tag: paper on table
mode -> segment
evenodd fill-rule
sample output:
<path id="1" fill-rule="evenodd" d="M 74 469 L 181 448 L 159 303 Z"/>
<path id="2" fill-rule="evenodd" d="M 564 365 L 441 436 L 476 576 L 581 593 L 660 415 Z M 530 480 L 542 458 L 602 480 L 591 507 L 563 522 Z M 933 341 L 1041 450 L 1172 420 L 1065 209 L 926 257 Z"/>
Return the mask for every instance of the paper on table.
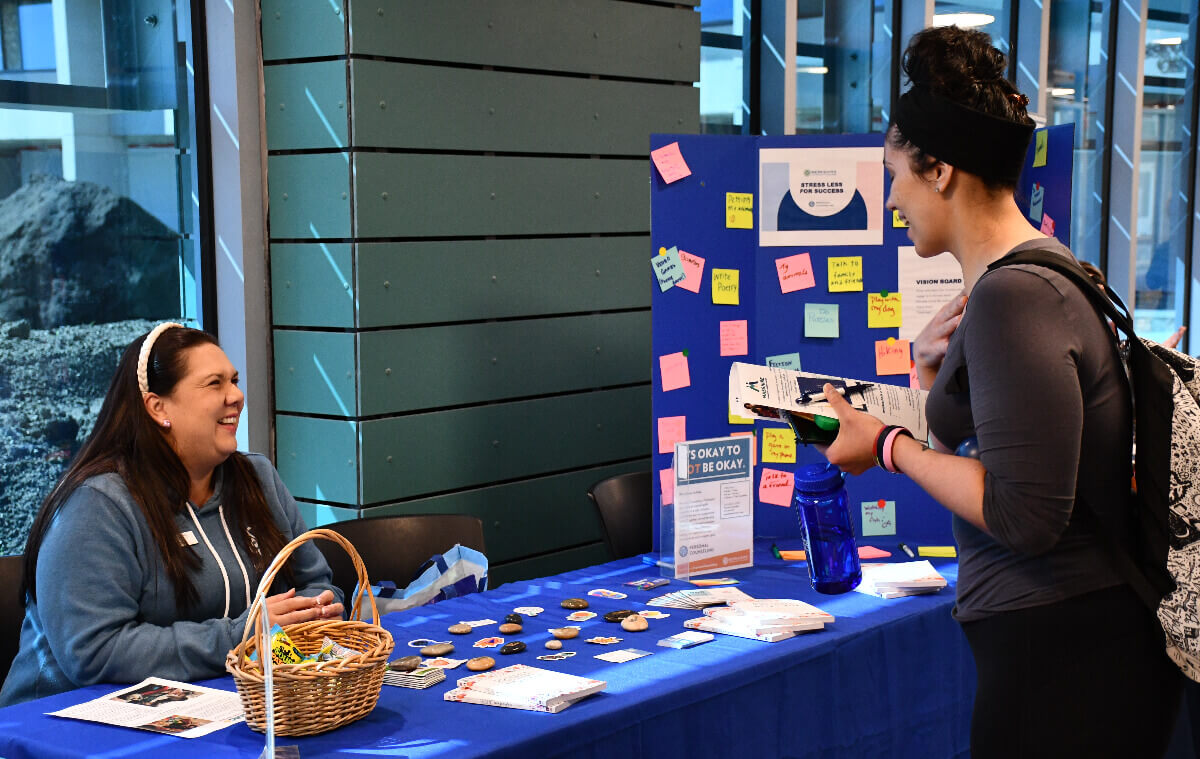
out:
<path id="1" fill-rule="evenodd" d="M 747 320 L 720 321 L 720 356 L 743 356 L 748 354 L 748 324 Z"/>
<path id="2" fill-rule="evenodd" d="M 851 292 L 863 290 L 862 256 L 851 256 L 849 257 L 832 257 L 828 259 L 828 292 Z"/>
<path id="3" fill-rule="evenodd" d="M 753 229 L 753 193 L 740 193 L 726 192 L 726 227 L 734 229 Z"/>
<path id="4" fill-rule="evenodd" d="M 793 493 L 794 481 L 794 474 L 790 472 L 763 467 L 761 474 L 759 488 L 759 500 L 764 503 L 786 507 L 790 506 Z"/>
<path id="5" fill-rule="evenodd" d="M 765 361 L 767 366 L 775 368 L 780 368 L 789 369 L 797 371 L 801 370 L 800 356 L 798 352 L 773 356 L 766 356 Z"/>
<path id="6" fill-rule="evenodd" d="M 796 463 L 796 444 L 795 435 L 790 428 L 765 428 L 763 432 L 763 463 Z"/>
<path id="7" fill-rule="evenodd" d="M 121 689 L 95 699 L 50 713 L 50 715 L 135 728 L 187 738 L 196 738 L 235 724 L 243 720 L 242 707 L 238 693 L 153 677 L 132 686 Z"/>
<path id="8" fill-rule="evenodd" d="M 815 280 L 812 269 L 810 254 L 806 252 L 775 260 L 777 275 L 782 293 L 785 294 L 815 286 Z"/>
<path id="9" fill-rule="evenodd" d="M 678 254 L 686 277 L 676 286 L 694 293 L 698 293 L 702 282 L 705 259 L 693 254 L 681 250 Z"/>
<path id="10" fill-rule="evenodd" d="M 673 416 L 658 418 L 658 434 L 659 440 L 658 453 L 674 453 L 675 442 L 686 441 L 686 416 Z"/>
<path id="11" fill-rule="evenodd" d="M 897 328 L 902 326 L 902 295 L 897 292 L 890 292 L 886 294 L 880 293 L 868 293 L 868 328 Z"/>
<path id="12" fill-rule="evenodd" d="M 925 259 L 916 254 L 915 246 L 899 246 L 897 250 L 898 292 L 904 294 L 901 303 L 901 321 L 898 338 L 913 341 L 937 311 L 959 294 L 963 288 L 962 272 L 956 259 L 947 252 Z"/>
<path id="13" fill-rule="evenodd" d="M 673 504 L 674 483 L 675 481 L 673 467 L 659 470 L 660 487 L 661 495 L 661 505 L 665 506 Z"/>
<path id="14" fill-rule="evenodd" d="M 881 499 L 876 501 L 865 501 L 861 503 L 862 519 L 862 533 L 863 537 L 870 536 L 892 535 L 896 534 L 896 525 L 895 502 Z"/>
<path id="15" fill-rule="evenodd" d="M 838 338 L 840 333 L 839 328 L 839 304 L 805 303 L 805 337 Z"/>
<path id="16" fill-rule="evenodd" d="M 911 367 L 910 344 L 908 340 L 897 340 L 893 337 L 886 340 L 876 341 L 875 345 L 876 373 L 881 376 L 890 375 L 908 375 Z"/>
<path id="17" fill-rule="evenodd" d="M 682 388 L 689 387 L 691 383 L 687 356 L 681 352 L 663 355 L 659 359 L 662 388 L 664 392 Z"/>
<path id="18" fill-rule="evenodd" d="M 726 269 L 712 268 L 712 302 L 717 305 L 739 305 L 739 269 Z"/>
<path id="19" fill-rule="evenodd" d="M 674 142 L 668 145 L 659 148 L 651 152 L 651 157 L 664 182 L 670 184 L 691 174 L 691 170 L 682 156 L 678 142 Z"/>

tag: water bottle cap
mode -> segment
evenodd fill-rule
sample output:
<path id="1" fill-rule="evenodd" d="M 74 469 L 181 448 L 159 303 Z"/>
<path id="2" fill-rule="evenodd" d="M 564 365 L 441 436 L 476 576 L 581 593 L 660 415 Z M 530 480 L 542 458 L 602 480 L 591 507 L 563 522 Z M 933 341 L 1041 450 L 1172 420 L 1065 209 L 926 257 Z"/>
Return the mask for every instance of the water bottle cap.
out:
<path id="1" fill-rule="evenodd" d="M 837 468 L 829 463 L 804 466 L 795 471 L 794 480 L 795 489 L 803 493 L 812 494 L 819 494 L 837 490 L 843 486 L 842 472 Z"/>

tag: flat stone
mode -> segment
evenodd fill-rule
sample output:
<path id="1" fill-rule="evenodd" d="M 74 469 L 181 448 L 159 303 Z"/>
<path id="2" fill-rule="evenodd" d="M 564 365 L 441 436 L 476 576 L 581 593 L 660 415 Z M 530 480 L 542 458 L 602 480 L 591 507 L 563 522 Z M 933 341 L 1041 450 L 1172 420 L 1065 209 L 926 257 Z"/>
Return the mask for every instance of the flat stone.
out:
<path id="1" fill-rule="evenodd" d="M 607 622 L 619 622 L 631 615 L 636 613 L 632 610 L 625 609 L 627 610 L 618 610 L 609 612 L 604 615 L 604 620 Z"/>
<path id="2" fill-rule="evenodd" d="M 495 660 L 490 657 L 485 656 L 468 659 L 465 666 L 468 670 L 477 672 L 489 670 L 495 665 Z"/>
<path id="3" fill-rule="evenodd" d="M 420 649 L 420 655 L 427 657 L 438 657 L 447 656 L 455 650 L 455 646 L 451 643 L 438 643 L 426 646 Z"/>
<path id="4" fill-rule="evenodd" d="M 521 641 L 514 641 L 507 643 L 500 649 L 500 653 L 504 655 L 516 654 L 526 651 L 527 647 L 525 643 Z"/>
<path id="5" fill-rule="evenodd" d="M 407 656 L 392 661 L 388 663 L 387 667 L 389 671 L 405 672 L 417 669 L 421 663 L 421 656 Z"/>
<path id="6" fill-rule="evenodd" d="M 520 614 L 514 612 L 509 614 L 505 616 L 504 621 L 506 623 L 510 623 L 519 625 L 523 625 L 523 620 Z"/>
<path id="7" fill-rule="evenodd" d="M 558 650 L 562 648 L 562 641 L 558 639 L 552 639 L 545 642 L 544 645 L 545 648 L 551 650 Z"/>
<path id="8" fill-rule="evenodd" d="M 562 608 L 573 610 L 579 610 L 588 608 L 589 604 L 587 600 L 580 598 L 570 598 L 563 600 L 560 604 Z"/>
<path id="9" fill-rule="evenodd" d="M 638 632 L 647 630 L 649 625 L 647 620 L 639 614 L 632 614 L 621 619 L 621 627 L 625 630 L 631 632 Z"/>
<path id="10" fill-rule="evenodd" d="M 452 634 L 461 635 L 468 634 L 472 632 L 474 628 L 467 624 L 453 624 L 447 628 L 447 631 Z"/>
<path id="11" fill-rule="evenodd" d="M 498 629 L 499 633 L 507 635 L 508 634 L 514 634 L 522 632 L 522 625 L 511 623 L 500 624 Z"/>
<path id="12" fill-rule="evenodd" d="M 574 627 L 565 627 L 561 628 L 554 628 L 549 631 L 556 639 L 561 639 L 563 640 L 576 638 L 579 633 L 579 629 Z"/>

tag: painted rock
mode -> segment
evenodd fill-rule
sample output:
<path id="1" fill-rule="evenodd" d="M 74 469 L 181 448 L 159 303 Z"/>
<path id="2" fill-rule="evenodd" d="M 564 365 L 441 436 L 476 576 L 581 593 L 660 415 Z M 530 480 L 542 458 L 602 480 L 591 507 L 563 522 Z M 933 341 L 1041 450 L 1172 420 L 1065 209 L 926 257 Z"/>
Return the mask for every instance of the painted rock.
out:
<path id="1" fill-rule="evenodd" d="M 625 630 L 631 632 L 639 632 L 648 629 L 648 621 L 640 615 L 636 614 L 632 614 L 621 619 L 621 627 Z"/>
<path id="2" fill-rule="evenodd" d="M 505 635 L 519 633 L 523 630 L 522 625 L 511 623 L 500 624 L 498 632 Z"/>
<path id="3" fill-rule="evenodd" d="M 514 612 L 509 614 L 505 616 L 504 621 L 506 623 L 510 623 L 519 625 L 523 625 L 523 620 L 520 614 Z"/>
<path id="4" fill-rule="evenodd" d="M 389 671 L 405 672 L 415 670 L 420 666 L 421 660 L 421 656 L 407 656 L 392 661 L 388 663 L 387 667 Z"/>
<path id="5" fill-rule="evenodd" d="M 579 629 L 575 627 L 551 628 L 550 633 L 557 639 L 561 639 L 563 640 L 576 638 L 579 633 Z"/>
<path id="6" fill-rule="evenodd" d="M 544 645 L 545 648 L 551 650 L 558 650 L 562 648 L 562 641 L 558 639 L 552 639 L 545 642 Z"/>
<path id="7" fill-rule="evenodd" d="M 587 600 L 580 598 L 570 598 L 563 600 L 560 604 L 562 608 L 573 610 L 587 609 L 589 605 Z"/>
<path id="8" fill-rule="evenodd" d="M 607 622 L 619 622 L 631 615 L 636 613 L 632 610 L 625 609 L 627 610 L 618 610 L 609 612 L 604 615 L 604 620 Z"/>
<path id="9" fill-rule="evenodd" d="M 489 670 L 496 664 L 493 658 L 484 656 L 472 658 L 467 661 L 465 665 L 468 670 L 477 672 Z"/>
<path id="10" fill-rule="evenodd" d="M 460 624 L 451 625 L 447 629 L 449 633 L 459 635 L 470 634 L 474 629 L 469 625 L 460 623 Z"/>
<path id="11" fill-rule="evenodd" d="M 420 655 L 427 657 L 438 657 L 447 656 L 456 649 L 452 643 L 438 643 L 420 648 Z"/>
<path id="12" fill-rule="evenodd" d="M 526 651 L 527 647 L 525 643 L 521 641 L 514 641 L 507 643 L 500 649 L 500 653 L 504 655 L 516 654 Z"/>

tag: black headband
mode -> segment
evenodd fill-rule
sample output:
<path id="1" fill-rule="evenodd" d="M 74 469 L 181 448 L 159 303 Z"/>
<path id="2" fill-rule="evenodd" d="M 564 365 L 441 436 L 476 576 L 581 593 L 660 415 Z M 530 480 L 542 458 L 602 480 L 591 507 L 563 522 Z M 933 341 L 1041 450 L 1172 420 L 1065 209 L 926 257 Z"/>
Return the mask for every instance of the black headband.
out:
<path id="1" fill-rule="evenodd" d="M 1016 186 L 1034 130 L 1033 126 L 983 113 L 938 96 L 918 85 L 911 88 L 900 97 L 894 116 L 894 123 L 902 136 L 921 150 L 950 165 L 989 180 L 1001 181 Z"/>

